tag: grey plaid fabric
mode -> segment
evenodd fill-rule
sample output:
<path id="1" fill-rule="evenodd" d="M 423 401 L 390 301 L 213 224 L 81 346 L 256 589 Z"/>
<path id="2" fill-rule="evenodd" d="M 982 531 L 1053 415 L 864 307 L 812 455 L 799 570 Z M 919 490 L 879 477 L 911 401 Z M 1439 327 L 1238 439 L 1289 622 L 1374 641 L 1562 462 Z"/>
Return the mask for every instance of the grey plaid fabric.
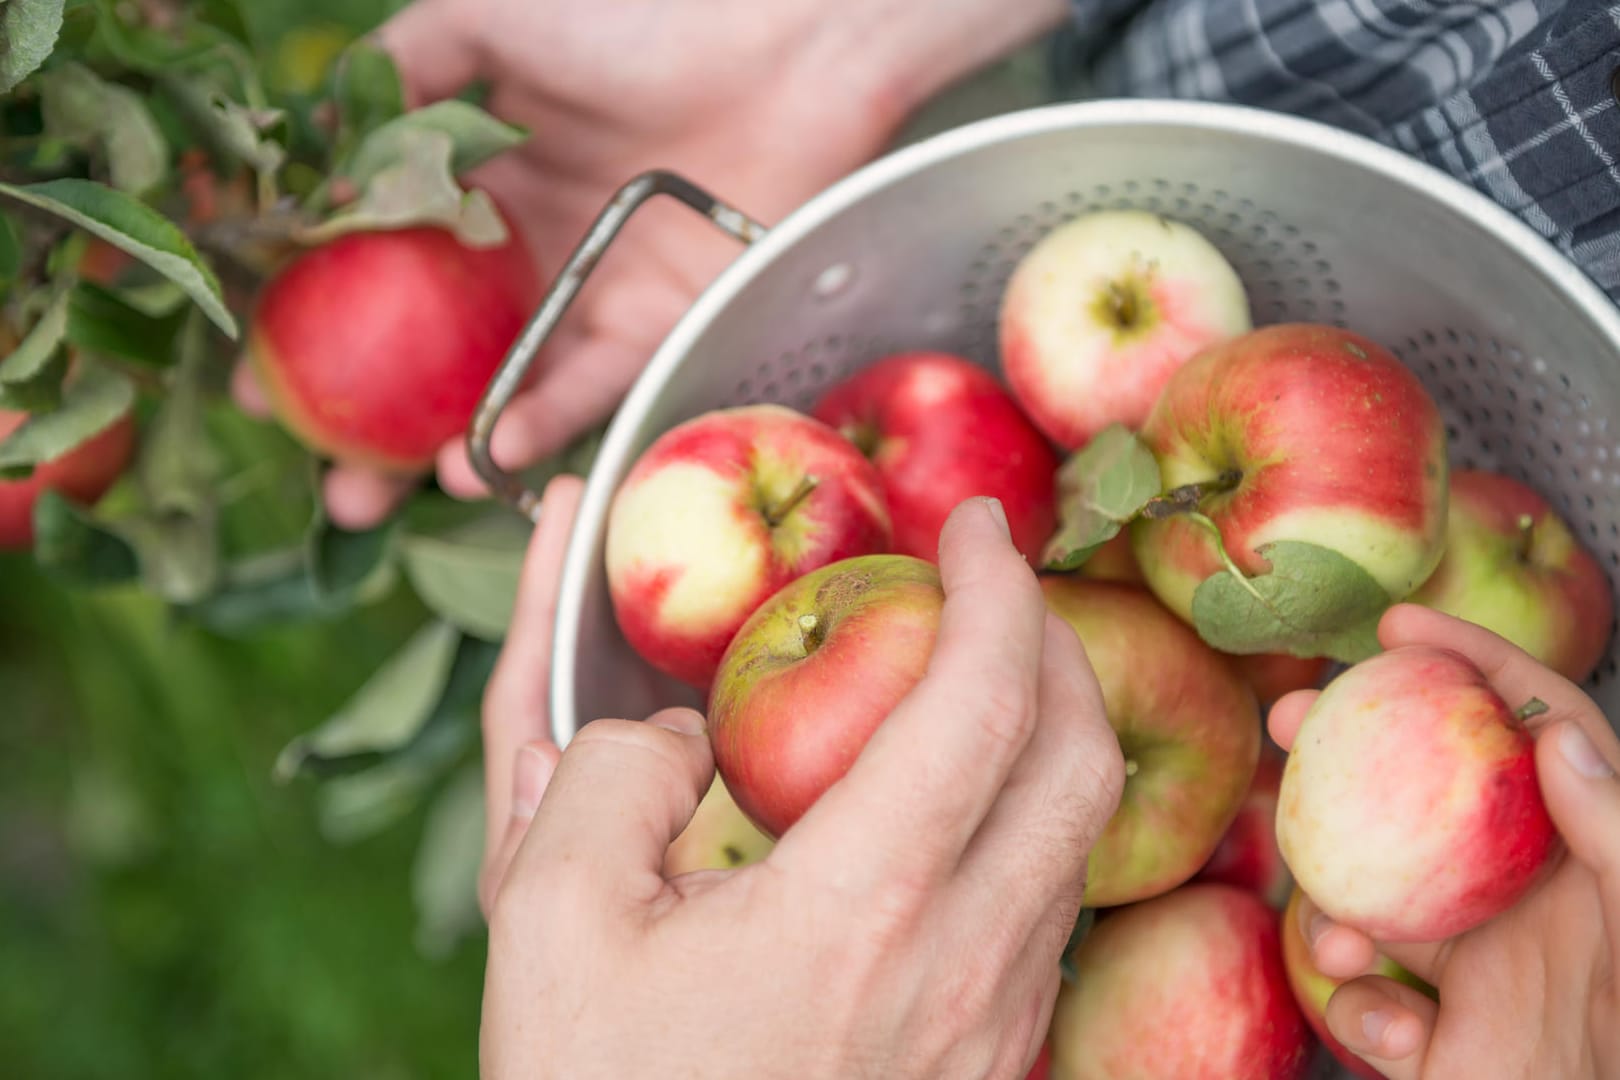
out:
<path id="1" fill-rule="evenodd" d="M 1093 94 L 1222 100 L 1300 115 L 1358 132 L 1401 149 L 1473 185 L 1515 213 L 1571 258 L 1620 304 L 1620 10 L 1620 4 L 1582 0 L 1072 0 L 1073 26 L 1064 48 L 1065 66 L 1083 77 Z"/>

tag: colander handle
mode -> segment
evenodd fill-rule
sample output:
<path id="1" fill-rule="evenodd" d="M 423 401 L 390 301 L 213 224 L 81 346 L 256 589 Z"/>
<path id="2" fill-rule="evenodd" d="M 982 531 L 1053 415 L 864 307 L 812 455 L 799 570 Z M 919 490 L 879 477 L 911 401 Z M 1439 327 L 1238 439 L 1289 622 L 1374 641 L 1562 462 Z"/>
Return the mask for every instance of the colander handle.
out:
<path id="1" fill-rule="evenodd" d="M 677 174 L 656 169 L 642 174 L 623 185 L 602 211 L 558 275 L 552 287 L 507 354 L 486 389 L 469 428 L 468 445 L 471 463 L 493 492 L 532 520 L 538 520 L 541 496 L 492 461 L 491 440 L 497 420 L 517 392 L 539 352 L 565 314 L 572 301 L 626 222 L 640 206 L 656 195 L 670 195 L 711 220 L 719 229 L 747 245 L 764 236 L 766 228 Z"/>

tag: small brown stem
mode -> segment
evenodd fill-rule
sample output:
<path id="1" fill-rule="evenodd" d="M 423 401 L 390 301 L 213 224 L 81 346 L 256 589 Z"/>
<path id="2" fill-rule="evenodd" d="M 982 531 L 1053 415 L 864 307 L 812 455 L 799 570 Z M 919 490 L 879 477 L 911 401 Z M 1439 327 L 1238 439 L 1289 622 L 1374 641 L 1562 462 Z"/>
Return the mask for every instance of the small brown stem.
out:
<path id="1" fill-rule="evenodd" d="M 1116 281 L 1111 281 L 1108 286 L 1109 293 L 1108 309 L 1117 326 L 1123 329 L 1133 327 L 1139 318 L 1139 307 L 1136 292 Z"/>
<path id="2" fill-rule="evenodd" d="M 800 616 L 797 621 L 801 635 L 801 640 L 807 656 L 817 650 L 824 640 L 825 630 L 818 617 L 813 613 L 807 613 Z"/>
<path id="3" fill-rule="evenodd" d="M 1133 759 L 1126 758 L 1124 765 L 1124 771 L 1127 778 L 1134 777 L 1139 770 L 1139 764 Z"/>
<path id="4" fill-rule="evenodd" d="M 1539 699 L 1533 698 L 1514 711 L 1514 718 L 1522 723 L 1534 717 L 1547 713 L 1550 707 Z"/>
<path id="5" fill-rule="evenodd" d="M 819 478 L 815 476 L 806 476 L 783 502 L 775 506 L 767 506 L 764 510 L 764 515 L 768 525 L 772 528 L 776 527 L 806 498 L 812 493 L 819 483 Z"/>
<path id="6" fill-rule="evenodd" d="M 1516 548 L 1516 555 L 1520 561 L 1527 561 L 1533 548 L 1535 536 L 1535 520 L 1530 514 L 1521 514 L 1517 520 L 1518 534 Z"/>
<path id="7" fill-rule="evenodd" d="M 1238 470 L 1226 470 L 1214 479 L 1180 486 L 1150 500 L 1146 503 L 1141 512 L 1143 516 L 1154 519 L 1160 519 L 1196 510 L 1206 498 L 1235 489 L 1242 480 L 1242 472 Z"/>

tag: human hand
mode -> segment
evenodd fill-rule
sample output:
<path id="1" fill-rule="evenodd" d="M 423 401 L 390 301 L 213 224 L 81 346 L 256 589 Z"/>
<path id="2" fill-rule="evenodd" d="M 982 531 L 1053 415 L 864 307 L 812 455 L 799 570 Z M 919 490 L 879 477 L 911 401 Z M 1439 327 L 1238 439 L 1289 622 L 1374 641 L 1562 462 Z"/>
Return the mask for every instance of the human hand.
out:
<path id="1" fill-rule="evenodd" d="M 597 1077 L 1021 1077 L 1037 1055 L 1060 981 L 1058 962 L 1080 908 L 1088 851 L 1119 804 L 1124 762 L 1089 664 L 1074 632 L 1047 611 L 1038 583 L 984 500 L 969 500 L 949 519 L 941 536 L 940 569 L 947 600 L 927 674 L 878 729 L 848 774 L 825 793 L 760 862 L 738 869 L 663 877 L 664 853 L 689 820 L 715 773 L 702 716 L 688 709 L 665 710 L 640 723 L 608 718 L 587 724 L 562 753 L 531 822 L 512 821 L 515 852 L 495 894 L 482 1026 L 483 1075 Z"/>
<path id="2" fill-rule="evenodd" d="M 469 174 L 468 182 L 487 190 L 512 217 L 550 280 L 619 186 L 652 167 L 677 171 L 761 221 L 770 223 L 881 151 L 915 107 L 949 82 L 1062 21 L 1064 0 L 876 0 L 837 10 L 811 0 L 691 0 L 676 5 L 657 0 L 418 0 L 380 28 L 381 42 L 395 59 L 413 105 L 452 96 L 477 79 L 489 82 L 489 111 L 532 132 L 527 144 Z M 737 245 L 687 209 L 657 201 L 637 214 L 580 294 L 540 358 L 534 382 L 508 406 L 492 437 L 491 454 L 504 470 L 526 469 L 606 418 L 693 299 L 738 252 Z M 384 519 L 415 481 L 338 461 L 324 480 L 324 501 L 332 521 L 357 530 Z M 480 498 L 486 490 L 459 438 L 445 444 L 437 460 L 439 485 L 455 496 Z M 234 381 L 242 408 L 262 416 L 269 410 L 247 367 Z"/>
<path id="3" fill-rule="evenodd" d="M 1440 943 L 1412 945 L 1379 944 L 1357 930 L 1334 923 L 1309 901 L 1301 903 L 1302 928 L 1321 972 L 1346 980 L 1329 1001 L 1325 1019 L 1334 1036 L 1393 1080 L 1466 1077 L 1584 1078 L 1620 1076 L 1620 986 L 1620 782 L 1613 771 L 1620 762 L 1620 743 L 1597 705 L 1576 686 L 1493 633 L 1426 608 L 1402 604 L 1387 612 L 1378 633 L 1384 648 L 1421 644 L 1450 648 L 1474 662 L 1507 701 L 1541 699 L 1550 711 L 1528 722 L 1536 738 L 1536 766 L 1547 808 L 1565 843 L 1548 872 L 1513 908 L 1475 929 Z M 1273 739 L 1288 749 L 1316 692 L 1302 691 L 1279 700 L 1268 719 Z M 1439 1002 L 1395 981 L 1368 974 L 1377 950 L 1435 987 Z"/>

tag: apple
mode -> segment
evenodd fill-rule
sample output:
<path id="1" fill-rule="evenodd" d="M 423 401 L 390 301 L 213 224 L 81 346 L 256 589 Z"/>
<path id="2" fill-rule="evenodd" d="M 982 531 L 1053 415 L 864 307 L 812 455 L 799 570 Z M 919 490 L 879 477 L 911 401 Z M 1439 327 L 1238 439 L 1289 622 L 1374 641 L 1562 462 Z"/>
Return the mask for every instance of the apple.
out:
<path id="1" fill-rule="evenodd" d="M 996 496 L 1004 506 L 1015 545 L 1033 562 L 1056 526 L 1055 477 L 1059 462 L 1055 452 L 994 375 L 960 357 L 938 352 L 912 352 L 887 356 L 836 385 L 821 398 L 811 414 L 841 431 L 868 455 L 881 475 L 894 529 L 894 552 L 936 560 L 939 533 L 947 517 L 964 499 L 977 496 Z"/>
<path id="2" fill-rule="evenodd" d="M 721 778 L 717 773 L 690 821 L 666 852 L 664 871 L 667 877 L 704 870 L 732 869 L 756 863 L 770 852 L 774 843 L 756 828 L 737 807 Z"/>
<path id="3" fill-rule="evenodd" d="M 1089 855 L 1085 899 L 1087 907 L 1117 906 L 1162 894 L 1187 881 L 1206 863 L 1237 814 L 1256 769 L 1261 742 L 1261 724 L 1256 698 L 1231 665 L 1142 588 L 1066 575 L 1042 576 L 1048 607 L 1074 629 L 1085 648 L 1101 688 L 1109 720 L 1125 758 L 1126 782 L 1119 807 Z"/>
<path id="4" fill-rule="evenodd" d="M 1284 757 L 1263 740 L 1262 752 L 1250 786 L 1233 821 L 1208 861 L 1194 877 L 1193 881 L 1223 883 L 1250 890 L 1279 911 L 1286 903 L 1294 884 L 1278 850 L 1276 838 L 1276 811 Z"/>
<path id="5" fill-rule="evenodd" d="M 1145 586 L 1146 582 L 1133 552 L 1128 531 L 1121 531 L 1091 554 L 1076 571 L 1080 576 L 1090 579 L 1140 585 Z"/>
<path id="6" fill-rule="evenodd" d="M 362 463 L 392 474 L 414 474 L 429 468 L 443 445 L 466 430 L 491 379 L 541 297 L 537 267 L 514 229 L 502 246 L 481 249 L 463 245 L 450 231 L 434 226 L 348 234 L 306 250 L 276 270 L 259 295 L 247 335 L 247 355 L 281 423 L 307 446 L 333 458 Z"/>
<path id="7" fill-rule="evenodd" d="M 1317 688 L 1333 663 L 1326 657 L 1307 658 L 1275 653 L 1237 655 L 1233 658 L 1243 676 L 1255 690 L 1262 709 L 1267 710 L 1279 699 L 1293 691 Z"/>
<path id="8" fill-rule="evenodd" d="M 1345 559 L 1374 581 L 1391 603 L 1406 598 L 1433 573 L 1444 551 L 1448 476 L 1446 433 L 1438 408 L 1417 378 L 1386 349 L 1363 336 L 1332 326 L 1298 323 L 1267 326 L 1211 347 L 1174 373 L 1140 434 L 1156 458 L 1165 490 L 1188 488 L 1199 514 L 1142 515 L 1132 523 L 1133 547 L 1149 586 L 1172 611 L 1192 622 L 1194 593 L 1205 580 L 1224 571 L 1220 544 L 1238 569 L 1251 578 L 1274 568 L 1261 549 L 1278 542 L 1308 543 Z M 1240 648 L 1219 643 L 1228 652 L 1280 652 L 1320 656 L 1304 638 L 1268 647 Z M 1311 583 L 1325 596 L 1341 583 L 1323 578 Z M 1319 615 L 1330 626 L 1339 615 L 1331 608 Z"/>
<path id="9" fill-rule="evenodd" d="M 1050 1080 L 1051 1056 L 1050 1042 L 1043 1042 L 1035 1060 L 1026 1075 L 1024 1080 Z"/>
<path id="10" fill-rule="evenodd" d="M 897 554 L 878 554 L 838 561 L 790 582 L 755 611 L 739 629 L 721 661 L 709 703 L 709 731 L 716 767 L 740 809 L 768 836 L 778 839 L 827 789 L 847 772 L 877 727 L 920 680 L 931 657 L 944 598 L 937 567 L 925 560 Z"/>
<path id="11" fill-rule="evenodd" d="M 1587 680 L 1606 653 L 1614 617 L 1613 588 L 1596 559 L 1579 543 L 1564 520 L 1535 489 L 1506 476 L 1483 470 L 1459 470 L 1451 476 L 1446 551 L 1435 573 L 1409 599 L 1496 632 L 1577 684 Z"/>
<path id="12" fill-rule="evenodd" d="M 126 413 L 104 429 L 52 460 L 38 464 L 27 478 L 0 481 L 0 550 L 29 551 L 34 545 L 34 508 L 41 494 L 48 489 L 84 506 L 93 505 L 112 487 L 133 459 L 137 443 L 137 427 L 132 413 Z M 0 442 L 29 419 L 26 412 L 0 411 Z"/>
<path id="13" fill-rule="evenodd" d="M 745 621 L 769 596 L 805 573 L 851 557 L 888 551 L 893 536 L 877 470 L 854 445 L 825 424 L 780 405 L 756 405 L 710 411 L 667 430 L 637 459 L 610 504 L 604 555 L 610 596 L 621 632 L 636 652 L 657 669 L 707 692 L 726 648 Z"/>
<path id="14" fill-rule="evenodd" d="M 1469 660 L 1441 647 L 1407 646 L 1376 654 L 1333 679 L 1305 714 L 1287 761 L 1279 793 L 1277 836 L 1280 851 L 1296 882 L 1331 917 L 1385 943 L 1441 941 L 1479 925 L 1511 906 L 1535 881 L 1554 850 L 1557 834 L 1542 800 L 1531 738 L 1521 719 L 1532 703 L 1508 704 Z"/>
<path id="15" fill-rule="evenodd" d="M 1287 980 L 1280 945 L 1279 913 L 1245 890 L 1221 884 L 1196 884 L 1120 910 L 1095 925 L 1071 955 L 1077 978 L 1061 985 L 1051 1022 L 1052 1080 L 1285 1080 L 1305 1076 L 1314 1044 Z"/>
<path id="16" fill-rule="evenodd" d="M 1333 993 L 1343 981 L 1324 974 L 1315 967 L 1300 919 L 1300 904 L 1304 895 L 1297 887 L 1291 890 L 1282 919 L 1281 942 L 1284 965 L 1290 987 L 1312 1031 L 1338 1062 L 1354 1075 L 1365 1080 L 1383 1080 L 1383 1074 L 1332 1036 L 1325 1019 L 1326 1008 Z M 1387 957 L 1379 953 L 1366 974 L 1379 975 L 1399 981 L 1434 997 L 1433 988 Z"/>
<path id="17" fill-rule="evenodd" d="M 1221 252 L 1193 227 L 1152 213 L 1133 210 L 1100 210 L 1080 215 L 1050 232 L 1019 261 L 1004 292 L 1000 313 L 1000 352 L 1009 388 L 1036 425 L 1064 449 L 1077 449 L 1113 422 L 1137 430 L 1145 420 L 1172 372 L 1205 347 L 1251 329 L 1252 319 L 1242 281 Z"/>

